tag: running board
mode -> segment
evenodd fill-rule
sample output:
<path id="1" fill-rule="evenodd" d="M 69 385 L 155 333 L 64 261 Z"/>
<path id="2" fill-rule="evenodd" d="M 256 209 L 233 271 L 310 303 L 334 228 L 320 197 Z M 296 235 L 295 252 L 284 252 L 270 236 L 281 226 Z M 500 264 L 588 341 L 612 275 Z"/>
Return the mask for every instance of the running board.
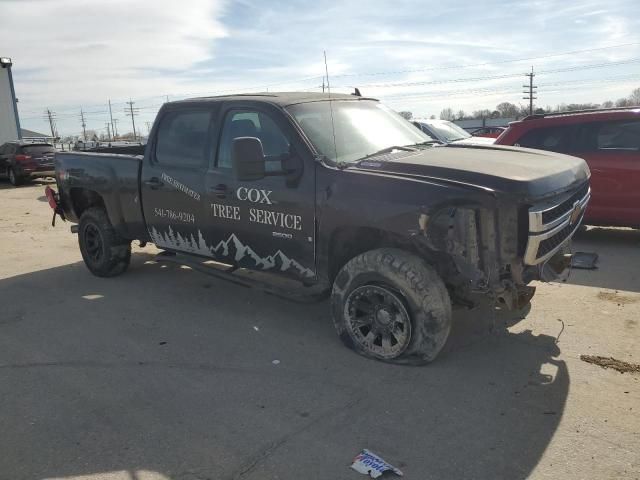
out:
<path id="1" fill-rule="evenodd" d="M 249 288 L 256 289 L 273 296 L 298 303 L 313 303 L 323 300 L 327 295 L 327 290 L 320 290 L 316 287 L 293 286 L 291 285 L 300 283 L 293 280 L 284 280 L 272 274 L 265 272 L 253 271 L 214 261 L 168 251 L 162 251 L 155 256 L 155 261 L 185 265 L 199 272 Z M 249 277 L 255 274 L 270 277 L 275 281 L 290 284 L 286 287 L 278 287 L 266 282 Z"/>

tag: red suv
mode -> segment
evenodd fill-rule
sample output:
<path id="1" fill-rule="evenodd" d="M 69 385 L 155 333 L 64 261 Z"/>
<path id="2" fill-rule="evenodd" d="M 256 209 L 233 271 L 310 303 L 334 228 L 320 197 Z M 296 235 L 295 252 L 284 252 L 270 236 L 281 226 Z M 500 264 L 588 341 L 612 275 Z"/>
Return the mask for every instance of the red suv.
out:
<path id="1" fill-rule="evenodd" d="M 592 196 L 583 222 L 590 225 L 611 226 L 620 226 L 640 228 L 640 107 L 627 108 L 606 109 L 535 115 L 510 124 L 509 128 L 496 140 L 495 144 L 510 145 L 558 152 L 583 158 L 590 167 Z"/>

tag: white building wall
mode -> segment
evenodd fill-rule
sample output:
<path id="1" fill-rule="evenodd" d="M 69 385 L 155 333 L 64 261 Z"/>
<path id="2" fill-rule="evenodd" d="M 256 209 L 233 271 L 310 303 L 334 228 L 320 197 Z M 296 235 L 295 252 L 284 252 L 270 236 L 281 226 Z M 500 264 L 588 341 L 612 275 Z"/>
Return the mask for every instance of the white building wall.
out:
<path id="1" fill-rule="evenodd" d="M 15 107 L 10 82 L 9 69 L 0 67 L 0 144 L 12 140 L 16 140 L 19 138 L 18 133 L 18 122 L 15 113 Z"/>

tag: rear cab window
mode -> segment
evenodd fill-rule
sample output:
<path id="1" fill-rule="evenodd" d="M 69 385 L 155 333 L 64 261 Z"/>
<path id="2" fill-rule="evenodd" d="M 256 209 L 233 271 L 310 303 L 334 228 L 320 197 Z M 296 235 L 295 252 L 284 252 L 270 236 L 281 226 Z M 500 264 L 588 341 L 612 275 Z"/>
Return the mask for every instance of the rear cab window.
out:
<path id="1" fill-rule="evenodd" d="M 158 130 L 155 151 L 155 161 L 161 165 L 194 168 L 202 167 L 208 163 L 209 154 L 211 114 L 211 110 L 181 110 L 166 113 L 161 120 Z"/>

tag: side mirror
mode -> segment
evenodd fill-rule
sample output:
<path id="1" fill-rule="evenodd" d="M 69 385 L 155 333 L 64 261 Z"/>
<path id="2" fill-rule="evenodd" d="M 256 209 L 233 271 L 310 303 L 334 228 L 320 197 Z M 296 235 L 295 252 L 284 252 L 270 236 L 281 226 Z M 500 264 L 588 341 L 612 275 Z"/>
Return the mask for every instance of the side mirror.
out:
<path id="1" fill-rule="evenodd" d="M 244 181 L 251 181 L 263 179 L 265 176 L 265 157 L 261 141 L 257 138 L 253 137 L 238 137 L 233 140 L 232 149 L 232 164 L 236 179 Z"/>

